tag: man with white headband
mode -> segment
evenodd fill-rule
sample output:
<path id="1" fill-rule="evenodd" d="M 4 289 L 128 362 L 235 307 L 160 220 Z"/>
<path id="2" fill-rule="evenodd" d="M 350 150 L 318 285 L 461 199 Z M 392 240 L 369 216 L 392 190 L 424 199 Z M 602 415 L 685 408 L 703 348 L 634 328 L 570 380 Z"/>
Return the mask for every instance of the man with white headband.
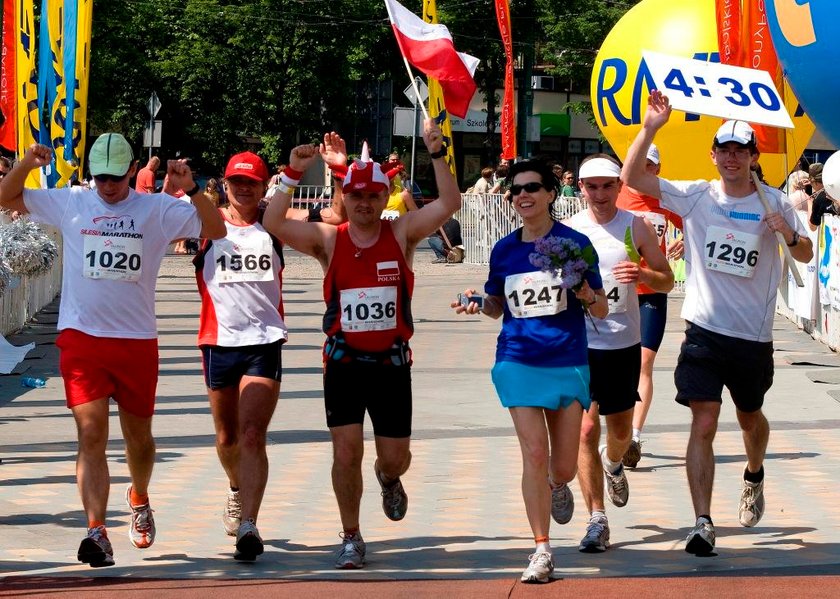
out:
<path id="1" fill-rule="evenodd" d="M 633 410 L 639 398 L 638 387 L 641 364 L 640 315 L 636 287 L 641 282 L 658 292 L 668 292 L 673 286 L 673 276 L 652 227 L 641 217 L 616 207 L 621 186 L 621 167 L 614 158 L 605 154 L 596 154 L 585 159 L 580 165 L 578 185 L 589 207 L 568 220 L 568 225 L 589 237 L 598 254 L 600 273 L 608 301 L 608 314 L 602 321 L 587 320 L 587 331 L 591 406 L 583 417 L 579 444 L 578 479 L 590 517 L 578 550 L 589 553 L 603 552 L 608 548 L 610 534 L 604 499 L 605 479 L 610 500 L 617 508 L 626 505 L 629 497 L 629 487 L 622 460 L 631 442 Z M 600 447 L 600 414 L 606 418 L 606 444 Z"/>
<path id="2" fill-rule="evenodd" d="M 369 159 L 367 147 L 346 171 L 343 186 L 345 208 L 348 222 L 338 226 L 293 220 L 286 215 L 295 186 L 318 152 L 314 146 L 298 146 L 292 151 L 289 163 L 263 221 L 265 228 L 293 248 L 318 259 L 325 273 L 324 292 L 326 308 L 323 328 L 328 337 L 324 349 L 324 395 L 326 418 L 333 444 L 332 480 L 342 522 L 342 541 L 334 567 L 344 570 L 364 567 L 367 549 L 360 532 L 359 512 L 362 494 L 363 423 L 367 411 L 373 425 L 377 457 L 373 469 L 381 488 L 383 512 L 391 520 L 401 520 L 407 512 L 408 498 L 401 481 L 411 462 L 410 442 L 412 405 L 410 339 L 414 331 L 411 308 L 414 279 L 412 264 L 416 246 L 446 222 L 461 206 L 460 191 L 444 159 L 443 135 L 432 119 L 425 120 L 424 139 L 435 173 L 439 197 L 421 210 L 411 211 L 394 221 L 380 220 L 388 199 L 391 178 L 397 173 Z"/>
<path id="3" fill-rule="evenodd" d="M 671 110 L 667 97 L 655 89 L 650 96 L 643 126 L 629 150 L 622 174 L 625 183 L 637 190 L 660 199 L 664 207 L 682 215 L 687 246 L 687 272 L 686 295 L 681 314 L 688 324 L 675 375 L 678 402 L 691 408 L 692 422 L 686 457 L 686 470 L 697 522 L 687 538 L 686 552 L 705 556 L 714 552 L 715 532 L 710 513 L 715 466 L 713 444 L 721 408 L 723 386 L 728 387 L 735 406 L 747 456 L 738 519 L 746 527 L 756 526 L 765 510 L 763 464 L 769 437 L 769 425 L 761 410 L 766 393 L 773 383 L 772 330 L 777 290 L 782 270 L 776 233 L 781 233 L 795 260 L 808 263 L 812 257 L 812 244 L 787 198 L 776 189 L 764 186 L 772 211 L 764 210 L 751 175 L 759 157 L 755 134 L 747 122 L 727 120 L 716 133 L 710 155 L 721 177 L 712 181 L 668 181 L 645 171 L 645 155 L 655 135 L 669 121 Z"/>
<path id="4" fill-rule="evenodd" d="M 623 465 L 634 469 L 641 458 L 642 431 L 653 397 L 653 368 L 656 356 L 664 336 L 667 317 L 668 294 L 655 291 L 643 283 L 638 283 L 637 290 L 640 313 L 642 357 L 639 387 L 640 403 L 635 406 L 633 417 L 633 431 L 630 445 L 623 459 Z M 661 207 L 658 199 L 641 193 L 627 185 L 623 185 L 616 206 L 645 218 L 653 227 L 662 250 L 668 258 L 678 259 L 683 256 L 684 247 L 682 239 L 676 241 L 669 245 L 666 241 L 669 223 L 682 230 L 682 219 L 672 212 Z M 657 176 L 661 169 L 661 160 L 658 148 L 652 144 L 648 150 L 646 157 L 646 171 Z"/>

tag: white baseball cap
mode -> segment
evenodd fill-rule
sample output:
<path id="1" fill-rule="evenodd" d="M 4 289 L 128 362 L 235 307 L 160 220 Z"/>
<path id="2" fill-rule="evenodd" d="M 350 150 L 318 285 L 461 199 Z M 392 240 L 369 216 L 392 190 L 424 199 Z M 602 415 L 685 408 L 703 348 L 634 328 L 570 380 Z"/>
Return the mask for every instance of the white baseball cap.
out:
<path id="1" fill-rule="evenodd" d="M 613 161 L 601 157 L 588 160 L 581 164 L 578 176 L 579 179 L 584 179 L 592 177 L 620 177 L 621 173 L 621 167 Z"/>
<path id="2" fill-rule="evenodd" d="M 718 130 L 714 139 L 714 145 L 719 146 L 729 142 L 734 142 L 743 145 L 749 145 L 756 146 L 756 141 L 755 132 L 749 124 L 743 121 L 733 120 L 728 120 Z"/>
<path id="3" fill-rule="evenodd" d="M 660 165 L 660 156 L 659 151 L 655 144 L 651 144 L 645 157 L 656 165 Z"/>

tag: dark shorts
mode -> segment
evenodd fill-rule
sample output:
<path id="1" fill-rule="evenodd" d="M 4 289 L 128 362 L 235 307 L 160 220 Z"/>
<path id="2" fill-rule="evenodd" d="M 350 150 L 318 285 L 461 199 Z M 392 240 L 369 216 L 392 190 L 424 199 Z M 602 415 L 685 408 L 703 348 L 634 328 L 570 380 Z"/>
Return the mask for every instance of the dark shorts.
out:
<path id="1" fill-rule="evenodd" d="M 641 345 L 637 344 L 631 347 L 614 350 L 607 350 L 589 349 L 588 354 L 590 373 L 590 394 L 592 401 L 597 402 L 600 414 L 607 415 L 619 413 L 633 408 L 640 399 L 638 388 L 641 366 Z"/>
<path id="2" fill-rule="evenodd" d="M 664 335 L 666 325 L 668 297 L 667 293 L 652 293 L 638 295 L 641 323 L 641 347 L 657 352 L 660 346 Z"/>
<path id="3" fill-rule="evenodd" d="M 243 376 L 250 376 L 259 377 L 281 381 L 281 373 L 282 363 L 281 354 L 282 340 L 273 343 L 238 347 L 227 347 L 208 345 L 201 347 L 205 380 L 206 387 L 214 390 L 227 387 L 238 386 Z"/>
<path id="4" fill-rule="evenodd" d="M 687 406 L 690 401 L 709 401 L 722 402 L 722 393 L 724 385 L 728 388 L 737 409 L 743 412 L 754 412 L 762 408 L 765 394 L 772 385 L 774 371 L 772 342 L 749 341 L 712 332 L 689 322 L 687 326 L 685 339 L 682 345 L 674 377 L 677 390 L 676 401 Z"/>
<path id="5" fill-rule="evenodd" d="M 408 364 L 400 366 L 355 361 L 347 362 L 327 359 L 325 363 L 324 380 L 324 395 L 327 424 L 329 428 L 352 424 L 363 424 L 366 410 L 369 414 L 375 435 L 393 438 L 405 438 L 411 436 L 412 403 L 411 368 Z"/>
<path id="6" fill-rule="evenodd" d="M 323 222 L 321 214 L 321 208 L 309 208 L 308 211 L 307 222 Z"/>

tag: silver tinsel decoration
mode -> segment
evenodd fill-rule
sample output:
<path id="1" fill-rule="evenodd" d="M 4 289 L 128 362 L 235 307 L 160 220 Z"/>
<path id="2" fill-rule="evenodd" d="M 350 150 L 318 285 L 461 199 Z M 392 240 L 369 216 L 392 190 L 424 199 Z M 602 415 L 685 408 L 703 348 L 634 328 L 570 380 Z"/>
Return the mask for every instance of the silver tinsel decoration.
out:
<path id="1" fill-rule="evenodd" d="M 1 259 L 0 261 L 0 295 L 3 295 L 11 279 L 12 274 L 10 269 L 5 264 Z"/>
<path id="2" fill-rule="evenodd" d="M 15 275 L 34 277 L 49 271 L 58 253 L 57 245 L 34 223 L 23 217 L 8 224 L 0 226 L 0 264 Z"/>

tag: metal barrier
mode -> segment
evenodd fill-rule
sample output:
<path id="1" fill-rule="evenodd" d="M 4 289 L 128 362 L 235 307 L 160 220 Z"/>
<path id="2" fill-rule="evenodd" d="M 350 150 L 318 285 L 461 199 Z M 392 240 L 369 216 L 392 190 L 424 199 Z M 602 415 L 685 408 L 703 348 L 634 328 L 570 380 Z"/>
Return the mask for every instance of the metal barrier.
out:
<path id="1" fill-rule="evenodd" d="M 291 208 L 301 209 L 320 208 L 328 207 L 331 203 L 332 188 L 328 186 L 310 185 L 303 185 L 297 187 L 291 204 Z"/>
<path id="2" fill-rule="evenodd" d="M 512 206 L 501 194 L 462 194 L 462 207 L 455 217 L 460 223 L 463 242 L 465 249 L 465 262 L 475 264 L 489 264 L 490 251 L 495 243 L 521 226 L 521 219 Z M 559 197 L 552 207 L 552 217 L 556 220 L 564 220 L 585 209 L 587 205 L 583 198 L 571 197 Z"/>
<path id="3" fill-rule="evenodd" d="M 58 247 L 58 255 L 50 272 L 35 278 L 21 277 L 15 280 L 18 284 L 12 289 L 8 287 L 0 297 L 0 332 L 5 336 L 20 329 L 42 308 L 48 304 L 60 293 L 62 277 L 62 239 L 57 230 L 49 226 L 41 225 L 42 229 L 53 239 Z"/>

